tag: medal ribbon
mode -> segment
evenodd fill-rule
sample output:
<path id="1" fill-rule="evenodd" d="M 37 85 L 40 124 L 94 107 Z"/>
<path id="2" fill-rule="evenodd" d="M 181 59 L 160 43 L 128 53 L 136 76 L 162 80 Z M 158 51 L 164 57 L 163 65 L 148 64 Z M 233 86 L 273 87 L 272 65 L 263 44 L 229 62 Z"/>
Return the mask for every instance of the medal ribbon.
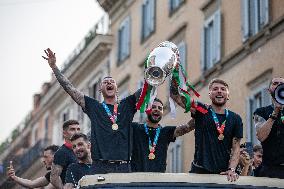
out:
<path id="1" fill-rule="evenodd" d="M 72 143 L 66 142 L 65 140 L 64 144 L 66 147 L 72 150 L 74 149 L 71 147 L 73 147 Z"/>
<path id="2" fill-rule="evenodd" d="M 214 108 L 210 108 L 214 122 L 215 122 L 216 128 L 220 136 L 220 134 L 223 134 L 225 128 L 225 124 L 229 113 L 227 109 L 225 109 L 226 118 L 225 119 L 221 125 L 221 127 L 219 121 L 216 114 L 213 109 Z"/>
<path id="3" fill-rule="evenodd" d="M 114 106 L 113 115 L 111 112 L 109 108 L 105 103 L 104 101 L 102 104 L 111 121 L 113 124 L 116 123 L 117 119 L 117 116 L 118 104 L 115 104 Z"/>
<path id="4" fill-rule="evenodd" d="M 157 144 L 160 133 L 160 129 L 162 128 L 158 127 L 156 130 L 156 131 L 153 143 L 152 144 L 151 139 L 149 134 L 149 130 L 146 123 L 145 122 L 144 127 L 145 131 L 148 136 L 149 142 L 149 149 L 150 153 L 154 153 L 155 152 L 155 148 Z"/>

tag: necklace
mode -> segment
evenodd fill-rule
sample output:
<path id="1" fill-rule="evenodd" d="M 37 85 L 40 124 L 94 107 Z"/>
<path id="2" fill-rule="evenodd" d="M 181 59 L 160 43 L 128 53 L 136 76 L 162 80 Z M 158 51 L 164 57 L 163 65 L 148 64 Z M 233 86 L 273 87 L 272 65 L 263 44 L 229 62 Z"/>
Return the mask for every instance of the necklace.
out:
<path id="1" fill-rule="evenodd" d="M 221 125 L 220 124 L 216 114 L 213 109 L 214 108 L 210 108 L 214 122 L 215 122 L 216 128 L 219 134 L 218 138 L 219 140 L 223 140 L 224 138 L 224 134 L 225 124 L 229 113 L 227 109 L 225 109 L 225 113 L 226 115 L 225 119 Z"/>
<path id="2" fill-rule="evenodd" d="M 149 160 L 151 160 L 155 159 L 155 153 L 154 155 L 155 150 L 158 140 L 160 133 L 160 129 L 162 128 L 158 127 L 155 131 L 155 135 L 154 140 L 152 143 L 149 133 L 149 130 L 146 123 L 145 122 L 144 127 L 145 131 L 148 136 L 149 146 L 149 151 L 150 151 L 148 156 Z"/>
<path id="3" fill-rule="evenodd" d="M 118 104 L 115 104 L 114 106 L 113 115 L 111 112 L 109 108 L 105 103 L 104 101 L 102 104 L 111 121 L 113 123 L 112 126 L 112 130 L 118 130 L 118 124 L 116 123 L 117 119 Z"/>

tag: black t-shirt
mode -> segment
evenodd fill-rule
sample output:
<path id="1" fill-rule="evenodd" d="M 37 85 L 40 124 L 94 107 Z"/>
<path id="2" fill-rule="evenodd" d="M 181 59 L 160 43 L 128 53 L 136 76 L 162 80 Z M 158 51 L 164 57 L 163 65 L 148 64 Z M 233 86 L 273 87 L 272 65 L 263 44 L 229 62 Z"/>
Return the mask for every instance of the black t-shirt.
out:
<path id="1" fill-rule="evenodd" d="M 50 178 L 51 168 L 49 168 L 48 167 L 47 172 L 45 175 L 46 180 L 49 182 L 50 182 Z"/>
<path id="2" fill-rule="evenodd" d="M 83 176 L 88 175 L 90 170 L 91 164 L 77 163 L 73 163 L 68 166 L 65 179 L 66 183 L 71 183 L 75 186 L 79 185 L 78 184 L 78 182 Z"/>
<path id="3" fill-rule="evenodd" d="M 155 151 L 155 159 L 149 160 L 148 156 L 150 152 L 149 151 L 149 139 L 146 133 L 144 128 L 144 124 L 139 124 L 134 122 L 132 123 L 133 133 L 133 146 L 131 160 L 131 168 L 133 172 L 165 172 L 166 168 L 167 151 L 170 142 L 174 142 L 175 140 L 174 136 L 175 126 L 167 126 L 161 128 L 160 133 Z M 149 128 L 149 133 L 152 143 L 156 133 L 156 129 Z"/>
<path id="4" fill-rule="evenodd" d="M 72 163 L 76 163 L 77 161 L 77 159 L 75 155 L 72 150 L 67 147 L 64 145 L 62 145 L 56 152 L 54 156 L 54 161 L 52 162 L 56 165 L 61 165 L 59 166 L 63 167 L 62 172 L 60 176 L 63 184 L 65 184 L 65 177 L 67 169 L 68 166 Z"/>
<path id="5" fill-rule="evenodd" d="M 108 160 L 129 160 L 129 150 L 130 146 L 129 142 L 130 130 L 130 125 L 136 112 L 136 102 L 140 94 L 140 89 L 137 92 L 129 96 L 122 100 L 118 106 L 118 113 L 117 118 L 118 130 L 112 130 L 112 123 L 109 117 L 102 104 L 96 100 L 85 95 L 85 112 L 91 120 L 91 152 L 93 160 L 101 160 L 99 159 Z M 113 114 L 114 105 L 107 105 Z"/>
<path id="6" fill-rule="evenodd" d="M 280 116 L 281 118 L 281 116 L 280 112 L 276 121 L 275 121 L 269 134 L 267 138 L 262 142 L 261 143 L 263 150 L 263 162 L 262 162 L 264 166 L 276 166 L 284 163 L 284 125 L 281 121 Z M 264 107 L 262 107 L 257 109 L 254 113 L 254 115 L 258 115 L 267 120 L 269 119 L 269 115 L 273 112 L 274 109 L 272 105 Z M 284 115 L 284 110 L 282 110 L 282 115 Z"/>
<path id="7" fill-rule="evenodd" d="M 224 139 L 219 141 L 218 137 L 219 135 L 211 112 L 208 108 L 207 114 L 203 114 L 198 111 L 193 115 L 191 116 L 195 118 L 195 146 L 194 163 L 213 173 L 217 173 L 218 174 L 223 171 L 226 171 L 228 168 L 232 145 L 232 141 L 233 137 L 239 138 L 243 138 L 243 125 L 241 117 L 237 114 L 229 110 L 227 120 L 225 114 L 216 114 L 220 124 L 226 119 L 225 127 L 224 132 Z M 199 103 L 199 105 L 206 109 L 207 109 L 203 104 Z"/>

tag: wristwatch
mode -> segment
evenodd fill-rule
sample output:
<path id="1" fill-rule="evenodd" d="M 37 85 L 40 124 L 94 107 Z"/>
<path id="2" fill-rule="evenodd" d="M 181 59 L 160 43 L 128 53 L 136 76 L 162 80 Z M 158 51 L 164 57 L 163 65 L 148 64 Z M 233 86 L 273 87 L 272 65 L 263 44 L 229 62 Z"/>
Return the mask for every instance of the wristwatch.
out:
<path id="1" fill-rule="evenodd" d="M 269 119 L 270 118 L 275 121 L 277 119 L 277 115 L 276 115 L 273 113 L 269 115 Z"/>
<path id="2" fill-rule="evenodd" d="M 235 172 L 235 168 L 228 168 L 228 172 L 230 169 L 230 171 Z"/>

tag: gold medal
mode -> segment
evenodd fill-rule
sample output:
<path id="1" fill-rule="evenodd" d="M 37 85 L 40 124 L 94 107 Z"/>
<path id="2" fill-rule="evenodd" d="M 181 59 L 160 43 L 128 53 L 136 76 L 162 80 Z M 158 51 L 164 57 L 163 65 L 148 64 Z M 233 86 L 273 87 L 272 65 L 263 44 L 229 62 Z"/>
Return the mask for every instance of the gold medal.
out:
<path id="1" fill-rule="evenodd" d="M 118 130 L 118 126 L 115 122 L 112 126 L 112 130 Z"/>
<path id="2" fill-rule="evenodd" d="M 149 152 L 148 158 L 151 160 L 155 159 L 155 154 L 151 152 L 150 154 Z"/>
<path id="3" fill-rule="evenodd" d="M 224 139 L 224 135 L 223 134 L 219 134 L 218 138 L 219 140 L 223 140 Z"/>

